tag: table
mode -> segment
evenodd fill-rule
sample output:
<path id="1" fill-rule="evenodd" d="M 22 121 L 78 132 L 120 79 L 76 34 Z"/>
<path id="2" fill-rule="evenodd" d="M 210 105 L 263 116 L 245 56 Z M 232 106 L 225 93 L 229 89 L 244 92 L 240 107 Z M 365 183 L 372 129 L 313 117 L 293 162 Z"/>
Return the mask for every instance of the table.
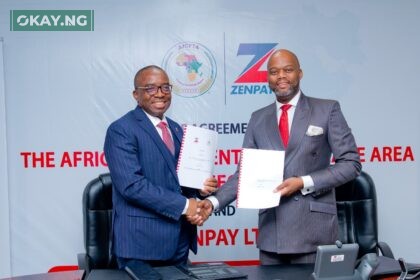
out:
<path id="1" fill-rule="evenodd" d="M 76 270 L 72 271 L 56 272 L 50 273 L 38 274 L 23 276 L 19 276 L 10 278 L 6 278 L 0 279 L 1 280 L 79 280 L 83 279 L 84 274 L 84 270 Z"/>
<path id="2" fill-rule="evenodd" d="M 313 270 L 313 265 L 309 265 L 303 264 L 304 265 L 282 266 L 248 266 L 234 267 L 238 270 L 244 272 L 248 275 L 248 280 L 285 280 L 289 279 L 294 280 L 301 280 L 310 279 L 310 276 Z M 125 271 L 115 270 L 92 270 L 88 276 L 86 280 L 132 280 Z"/>
<path id="3" fill-rule="evenodd" d="M 302 280 L 311 279 L 310 275 L 313 271 L 313 264 L 296 264 L 294 265 L 252 266 L 237 266 L 236 269 L 247 274 L 249 280 Z M 22 276 L 0 279 L 1 280 L 83 280 L 133 280 L 123 271 L 112 269 L 100 269 L 98 270 L 92 270 L 88 276 L 84 278 L 84 271 L 80 270 L 63 272 L 59 272 Z M 386 268 L 397 269 L 396 273 L 390 276 L 385 276 L 375 277 L 372 279 L 389 280 L 394 280 L 398 278 L 398 267 L 393 267 L 395 264 L 395 260 L 382 260 L 380 264 L 386 264 Z M 420 270 L 420 264 L 408 264 L 409 270 L 413 271 L 416 270 Z M 420 279 L 419 275 L 416 279 Z"/>
<path id="4" fill-rule="evenodd" d="M 302 280 L 311 279 L 311 275 L 313 271 L 313 265 L 307 264 L 302 264 L 300 265 L 286 265 L 264 266 L 246 266 L 234 267 L 238 270 L 244 272 L 248 275 L 248 280 Z M 86 280 L 132 280 L 124 271 L 116 270 L 92 270 L 88 276 Z M 390 276 L 383 276 L 372 279 L 381 280 L 395 280 L 398 278 L 398 274 Z M 419 277 L 415 279 L 420 279 Z"/>

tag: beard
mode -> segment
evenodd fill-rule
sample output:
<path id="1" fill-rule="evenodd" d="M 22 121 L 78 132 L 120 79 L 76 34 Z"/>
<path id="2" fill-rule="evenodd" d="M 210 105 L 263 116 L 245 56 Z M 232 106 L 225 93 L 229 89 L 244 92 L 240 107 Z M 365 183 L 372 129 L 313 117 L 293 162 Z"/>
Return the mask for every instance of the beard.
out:
<path id="1" fill-rule="evenodd" d="M 295 84 L 297 85 L 290 85 L 289 89 L 286 91 L 279 92 L 276 88 L 271 88 L 271 89 L 275 94 L 278 101 L 282 103 L 285 103 L 289 101 L 299 92 L 300 84 L 300 83 Z"/>

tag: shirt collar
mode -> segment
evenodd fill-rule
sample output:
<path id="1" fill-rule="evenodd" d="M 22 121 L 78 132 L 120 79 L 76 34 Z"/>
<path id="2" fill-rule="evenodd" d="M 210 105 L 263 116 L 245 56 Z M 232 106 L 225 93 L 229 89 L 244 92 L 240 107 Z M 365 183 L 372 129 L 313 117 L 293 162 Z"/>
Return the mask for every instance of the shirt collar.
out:
<path id="1" fill-rule="evenodd" d="M 164 115 L 162 119 L 161 119 L 157 117 L 153 116 L 149 114 L 144 110 L 143 110 L 146 115 L 155 127 L 162 121 L 166 123 L 167 124 L 168 124 L 167 120 L 165 116 Z"/>

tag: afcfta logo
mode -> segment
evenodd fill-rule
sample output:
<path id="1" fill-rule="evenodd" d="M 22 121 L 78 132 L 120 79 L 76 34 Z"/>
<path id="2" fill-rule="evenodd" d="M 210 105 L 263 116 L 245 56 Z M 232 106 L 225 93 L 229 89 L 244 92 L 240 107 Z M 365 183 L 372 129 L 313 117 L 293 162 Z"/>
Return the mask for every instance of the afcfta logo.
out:
<path id="1" fill-rule="evenodd" d="M 93 31 L 94 26 L 93 21 L 94 15 L 93 10 L 11 10 L 10 12 L 11 28 L 10 26 L 11 31 Z"/>
<path id="2" fill-rule="evenodd" d="M 270 94 L 273 92 L 269 88 L 267 84 L 267 70 L 261 70 L 261 67 L 266 64 L 266 62 L 275 49 L 274 49 L 277 43 L 248 43 L 244 44 L 240 44 L 238 49 L 237 56 L 244 55 L 252 55 L 254 56 L 242 72 L 236 79 L 233 86 L 232 84 L 230 95 L 262 94 Z M 265 83 L 262 86 L 261 83 Z"/>
<path id="3" fill-rule="evenodd" d="M 173 93 L 182 97 L 192 98 L 197 97 L 209 91 L 215 81 L 217 72 L 216 62 L 210 50 L 202 44 L 194 42 L 180 42 L 169 49 L 164 58 L 162 65 L 171 78 L 171 81 L 173 85 Z"/>

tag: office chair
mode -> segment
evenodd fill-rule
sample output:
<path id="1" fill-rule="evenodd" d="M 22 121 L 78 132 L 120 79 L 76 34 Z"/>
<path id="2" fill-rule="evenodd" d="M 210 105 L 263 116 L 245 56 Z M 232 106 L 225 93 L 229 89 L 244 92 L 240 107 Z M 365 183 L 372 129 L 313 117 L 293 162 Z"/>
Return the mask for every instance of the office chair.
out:
<path id="1" fill-rule="evenodd" d="M 87 275 L 93 269 L 98 269 L 117 268 L 115 258 L 111 253 L 111 241 L 112 219 L 112 181 L 109 173 L 105 173 L 100 175 L 88 183 L 83 193 L 83 218 L 84 240 L 84 245 L 86 252 L 78 255 L 78 261 L 79 269 L 84 269 Z"/>
<path id="2" fill-rule="evenodd" d="M 394 259 L 392 251 L 386 243 L 378 241 L 377 208 L 377 204 L 375 186 L 371 177 L 363 171 L 357 178 L 335 189 L 337 204 L 337 208 L 339 227 L 339 239 L 344 243 L 359 243 L 359 258 L 368 253 L 380 253 L 384 256 Z M 105 173 L 100 175 L 86 185 L 83 195 L 83 214 L 84 244 L 86 253 L 78 254 L 78 259 L 79 269 L 84 269 L 87 275 L 93 269 L 117 268 L 115 257 L 111 253 L 112 208 L 112 181 L 109 173 Z"/>
<path id="3" fill-rule="evenodd" d="M 395 259 L 391 249 L 387 243 L 378 241 L 377 205 L 375 185 L 372 179 L 367 173 L 362 171 L 358 177 L 351 181 L 339 187 L 335 188 L 339 226 L 339 240 L 343 243 L 359 243 L 359 258 L 368 253 L 381 253 L 383 256 Z"/>

